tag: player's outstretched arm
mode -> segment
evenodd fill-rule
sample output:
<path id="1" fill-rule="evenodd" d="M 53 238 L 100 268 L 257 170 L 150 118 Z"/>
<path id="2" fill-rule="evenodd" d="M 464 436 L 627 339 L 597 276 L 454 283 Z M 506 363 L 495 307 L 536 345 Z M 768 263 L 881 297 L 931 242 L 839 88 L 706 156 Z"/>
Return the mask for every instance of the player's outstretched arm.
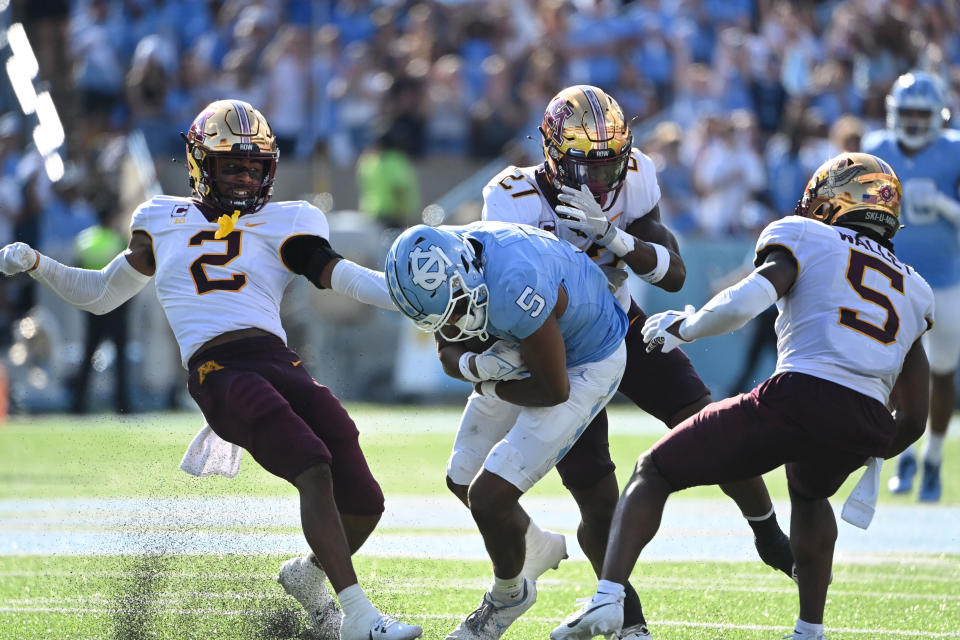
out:
<path id="1" fill-rule="evenodd" d="M 718 293 L 699 310 L 688 307 L 684 312 L 668 311 L 649 316 L 643 327 L 643 337 L 649 351 L 661 344 L 664 351 L 668 351 L 681 342 L 690 342 L 700 338 L 725 334 L 741 327 L 787 293 L 797 277 L 798 269 L 795 259 L 787 250 L 775 249 L 766 254 L 763 264 L 738 283 Z"/>
<path id="2" fill-rule="evenodd" d="M 0 250 L 0 271 L 7 275 L 24 272 L 45 285 L 66 302 L 80 309 L 99 315 L 112 311 L 134 296 L 146 285 L 153 273 L 153 260 L 152 247 L 146 234 L 134 232 L 128 250 L 113 259 L 107 266 L 100 270 L 91 270 L 66 266 L 42 254 L 25 243 L 15 243 Z M 143 254 L 149 251 L 149 258 Z"/>
<path id="3" fill-rule="evenodd" d="M 907 354 L 903 366 L 892 391 L 890 399 L 891 407 L 897 429 L 897 434 L 885 457 L 889 459 L 897 456 L 923 435 L 929 408 L 929 364 L 921 340 L 917 339 Z"/>
<path id="4" fill-rule="evenodd" d="M 287 240 L 283 245 L 280 252 L 283 263 L 293 272 L 304 276 L 320 289 L 331 289 L 367 304 L 390 310 L 396 310 L 388 291 L 384 273 L 372 270 L 344 258 L 334 250 L 325 238 L 309 235 L 297 235 Z"/>

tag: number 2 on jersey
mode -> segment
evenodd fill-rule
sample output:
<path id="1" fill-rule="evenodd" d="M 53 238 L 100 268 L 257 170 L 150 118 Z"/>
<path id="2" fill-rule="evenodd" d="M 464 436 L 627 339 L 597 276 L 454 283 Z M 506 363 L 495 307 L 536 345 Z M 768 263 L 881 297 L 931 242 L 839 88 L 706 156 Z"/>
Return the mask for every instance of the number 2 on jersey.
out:
<path id="1" fill-rule="evenodd" d="M 900 319 L 890 298 L 883 294 L 866 286 L 863 282 L 867 269 L 873 269 L 888 279 L 892 289 L 902 294 L 904 293 L 904 275 L 882 260 L 874 256 L 851 249 L 846 276 L 848 282 L 861 298 L 884 309 L 887 315 L 882 327 L 873 324 L 860 319 L 857 310 L 841 307 L 839 319 L 840 324 L 859 332 L 886 345 L 894 343 L 900 326 Z"/>
<path id="2" fill-rule="evenodd" d="M 189 246 L 200 246 L 207 242 L 222 242 L 226 244 L 225 252 L 221 253 L 205 253 L 198 257 L 190 266 L 190 271 L 197 289 L 197 293 L 201 295 L 213 291 L 238 291 L 246 285 L 247 279 L 246 274 L 238 273 L 229 278 L 219 279 L 209 279 L 205 271 L 205 265 L 224 266 L 231 262 L 240 255 L 242 244 L 242 231 L 235 231 L 221 239 L 215 239 L 213 230 L 206 230 L 197 233 L 189 239 Z"/>

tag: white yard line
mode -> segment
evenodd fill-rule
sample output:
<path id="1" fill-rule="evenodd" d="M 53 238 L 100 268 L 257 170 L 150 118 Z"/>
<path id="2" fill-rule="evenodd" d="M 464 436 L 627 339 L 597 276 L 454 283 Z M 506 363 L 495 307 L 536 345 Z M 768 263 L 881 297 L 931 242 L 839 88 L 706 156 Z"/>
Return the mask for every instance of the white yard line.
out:
<path id="1" fill-rule="evenodd" d="M 268 498 L 213 498 L 0 500 L 0 555 L 107 554 L 158 552 L 193 554 L 233 552 L 260 553 L 297 553 L 308 550 L 299 530 L 299 509 L 294 497 Z M 376 532 L 363 547 L 361 554 L 376 556 L 431 557 L 442 559 L 486 559 L 485 550 L 468 511 L 452 496 L 397 496 L 387 499 L 387 510 Z M 888 562 L 892 556 L 941 553 L 960 554 L 960 507 L 881 504 L 870 530 L 863 531 L 840 521 L 837 554 L 839 561 L 868 561 L 877 555 Z M 668 502 L 660 532 L 642 556 L 650 560 L 754 560 L 752 533 L 731 502 L 720 500 L 676 499 Z M 573 539 L 579 517 L 570 497 L 531 497 L 524 499 L 524 506 L 540 526 L 570 534 L 569 549 L 572 559 L 585 559 Z M 789 504 L 777 503 L 778 518 L 786 531 L 789 526 Z"/>

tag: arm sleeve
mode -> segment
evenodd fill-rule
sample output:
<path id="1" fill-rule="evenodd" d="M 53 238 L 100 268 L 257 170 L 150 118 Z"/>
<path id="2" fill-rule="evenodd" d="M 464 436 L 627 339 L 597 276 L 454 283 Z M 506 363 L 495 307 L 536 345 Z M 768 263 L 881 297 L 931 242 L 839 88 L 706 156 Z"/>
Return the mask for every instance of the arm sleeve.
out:
<path id="1" fill-rule="evenodd" d="M 138 293 L 152 277 L 138 272 L 127 260 L 124 254 L 118 255 L 105 267 L 99 271 L 69 267 L 41 254 L 38 266 L 30 275 L 50 288 L 55 294 L 66 302 L 80 309 L 99 315 L 104 314 L 115 309 Z"/>
<path id="2" fill-rule="evenodd" d="M 343 258 L 334 267 L 331 276 L 331 286 L 333 290 L 353 298 L 363 303 L 390 310 L 397 310 L 389 294 L 384 273 L 366 268 Z"/>
<path id="3" fill-rule="evenodd" d="M 685 340 L 690 341 L 705 337 L 721 335 L 738 329 L 767 308 L 777 300 L 777 293 L 773 285 L 766 277 L 755 271 L 738 283 L 722 291 L 712 298 L 706 305 L 683 321 L 679 328 L 680 336 Z"/>

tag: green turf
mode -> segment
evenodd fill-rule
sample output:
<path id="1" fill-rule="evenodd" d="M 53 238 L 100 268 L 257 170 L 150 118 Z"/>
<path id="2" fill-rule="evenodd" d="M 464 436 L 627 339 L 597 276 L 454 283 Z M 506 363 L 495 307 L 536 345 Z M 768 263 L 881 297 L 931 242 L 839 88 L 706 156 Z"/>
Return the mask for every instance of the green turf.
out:
<path id="1" fill-rule="evenodd" d="M 51 557 L 0 556 L 0 640 L 77 639 L 89 640 L 314 639 L 298 606 L 273 581 L 281 556 L 225 556 Z M 80 420 L 64 417 L 16 418 L 0 428 L 0 499 L 27 498 L 292 495 L 293 490 L 246 459 L 237 479 L 193 479 L 176 468 L 186 445 L 199 426 L 199 414 L 160 414 L 121 419 L 106 416 Z M 657 640 L 772 639 L 787 634 L 796 615 L 796 591 L 791 581 L 757 563 L 651 563 L 641 563 L 634 575 Z M 910 556 L 875 557 L 870 564 L 838 564 L 826 606 L 830 640 L 924 638 L 960 638 L 960 556 Z M 364 450 L 387 495 L 442 494 L 444 469 L 458 416 L 457 408 L 406 408 L 351 405 L 350 410 L 361 429 Z M 360 557 L 355 564 L 372 599 L 386 610 L 423 625 L 428 640 L 441 638 L 479 603 L 491 575 L 488 562 L 437 561 Z M 585 562 L 567 562 L 541 579 L 538 604 L 506 633 L 505 639 L 542 639 L 574 607 L 575 598 L 589 595 L 596 584 Z M 659 428 L 633 409 L 614 407 L 610 421 L 618 427 L 611 440 L 622 483 L 636 456 L 656 439 Z M 960 475 L 946 469 L 944 503 L 960 502 Z M 531 497 L 565 493 L 555 473 L 533 489 Z M 786 499 L 782 470 L 767 477 L 774 498 Z M 722 498 L 716 489 L 703 487 L 680 495 Z M 947 441 L 947 460 L 960 460 L 960 440 Z M 641 435 L 619 435 L 634 420 Z M 282 527 L 268 527 L 262 531 L 290 531 Z M 883 501 L 898 500 L 883 493 Z"/>
<path id="2" fill-rule="evenodd" d="M 32 498 L 74 496 L 97 497 L 126 497 L 168 495 L 287 495 L 292 491 L 289 485 L 262 470 L 247 456 L 236 479 L 190 477 L 177 468 L 187 444 L 201 425 L 199 413 L 139 415 L 121 419 L 106 415 L 83 419 L 62 417 L 19 417 L 0 427 L 0 498 Z M 348 407 L 361 432 L 361 443 L 374 474 L 389 493 L 421 495 L 444 491 L 445 466 L 459 415 L 458 407 L 393 407 L 358 405 Z M 618 427 L 609 439 L 621 482 L 628 477 L 637 456 L 655 442 L 660 432 L 657 421 L 634 409 L 620 406 L 611 409 L 611 423 Z M 943 504 L 960 504 L 960 466 L 949 467 L 949 460 L 960 460 L 960 438 L 950 437 L 946 442 Z M 557 473 L 551 473 L 531 491 L 531 495 L 565 495 Z M 774 499 L 787 499 L 783 470 L 775 470 L 765 477 Z M 714 486 L 683 491 L 678 497 L 715 497 L 721 494 Z M 913 498 L 892 496 L 883 491 L 880 500 L 905 503 Z M 636 422 L 640 435 L 619 434 Z M 884 465 L 883 484 L 893 472 L 894 463 Z M 844 496 L 857 478 L 856 474 L 838 494 Z"/>
<path id="3" fill-rule="evenodd" d="M 85 640 L 209 640 L 315 639 L 297 605 L 273 580 L 280 556 L 160 557 L 0 557 L 0 639 L 81 638 Z M 641 566 L 635 577 L 657 640 L 770 639 L 789 633 L 796 609 L 795 589 L 788 579 L 754 563 L 654 563 Z M 960 572 L 960 557 L 930 557 L 901 562 L 837 567 L 827 607 L 827 619 L 831 640 L 878 638 L 954 637 L 960 621 L 955 579 Z M 360 558 L 356 565 L 374 602 L 383 609 L 424 626 L 426 639 L 442 638 L 475 607 L 487 585 L 487 563 Z M 544 638 L 580 597 L 590 593 L 595 585 L 585 562 L 569 562 L 542 577 L 537 604 L 504 635 L 505 639 Z"/>

